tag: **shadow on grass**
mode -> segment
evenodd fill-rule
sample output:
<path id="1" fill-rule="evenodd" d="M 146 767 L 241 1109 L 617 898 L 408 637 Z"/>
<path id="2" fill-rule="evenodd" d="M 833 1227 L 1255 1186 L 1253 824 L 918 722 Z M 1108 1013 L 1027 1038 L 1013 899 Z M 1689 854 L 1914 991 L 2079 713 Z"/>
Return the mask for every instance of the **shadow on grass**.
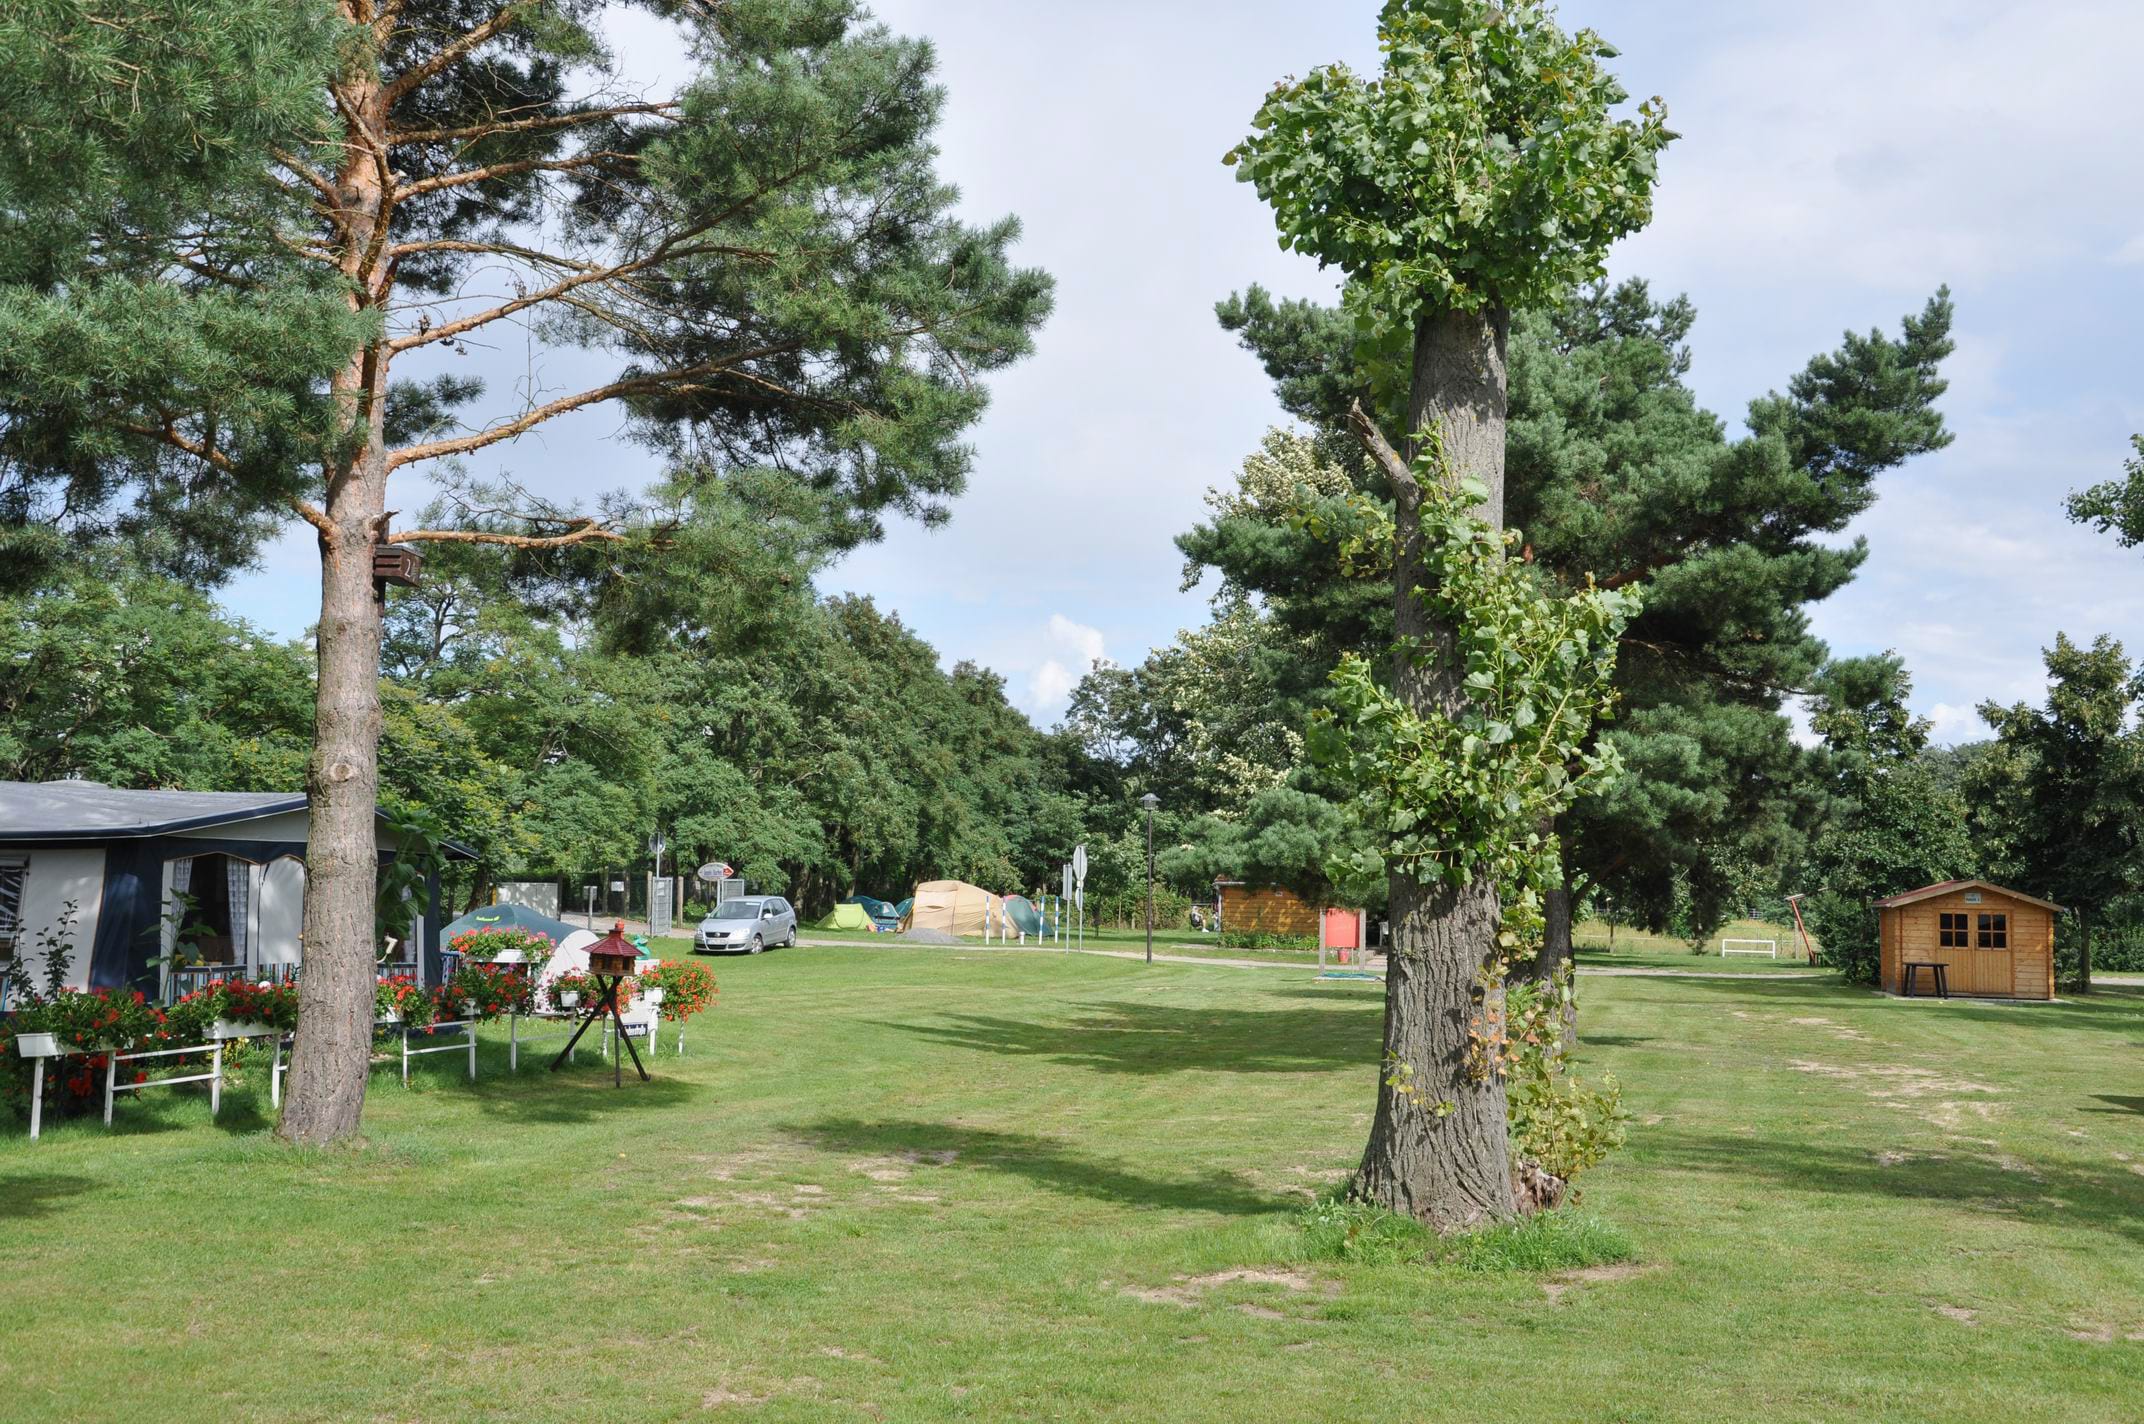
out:
<path id="1" fill-rule="evenodd" d="M 2005 1219 L 2068 1228 L 2085 1225 L 2144 1243 L 2144 1196 L 2127 1170 L 2100 1170 L 2033 1162 L 2028 1173 L 1988 1156 L 1958 1151 L 1915 1155 L 1889 1166 L 1864 1149 L 1815 1145 L 1803 1139 L 1767 1141 L 1745 1137 L 1680 1133 L 1647 1128 L 1640 1140 L 1651 1164 L 1734 1179 L 1736 1192 L 1745 1198 L 1753 1180 L 1809 1194 L 1847 1194 L 1939 1203 L 2000 1213 Z"/>
<path id="2" fill-rule="evenodd" d="M 1381 1014 L 1373 1001 L 1354 1005 L 1296 1009 L 1197 1008 L 1135 1003 L 1107 1003 L 1078 1018 L 1042 1021 L 969 1014 L 949 1016 L 930 1023 L 894 1023 L 886 1026 L 948 1045 L 1013 1056 L 1041 1058 L 1111 1073 L 1156 1074 L 1197 1070 L 1240 1072 L 1304 1072 L 1375 1062 Z"/>
<path id="3" fill-rule="evenodd" d="M 2094 1096 L 2096 1101 L 2112 1105 L 2104 1108 L 2089 1108 L 2084 1111 L 2099 1113 L 2120 1113 L 2144 1115 L 2144 1096 L 2126 1096 L 2101 1094 Z"/>
<path id="4" fill-rule="evenodd" d="M 2016 1026 L 2040 1025 L 2100 1029 L 2112 1027 L 2144 1028 L 2144 990 L 2102 988 L 2085 999 L 2068 998 L 2055 1003 L 1926 999 L 1922 1001 L 1891 1000 L 1903 1010 L 1919 1008 L 1951 1018 Z M 1658 978 L 1649 982 L 1686 987 L 1695 992 L 1788 1004 L 1874 1005 L 1880 1002 L 1873 987 L 1818 980 L 1771 981 L 1760 976 L 1744 976 L 1738 979 Z"/>
<path id="5" fill-rule="evenodd" d="M 91 1179 L 67 1175 L 43 1173 L 0 1174 L 0 1219 L 34 1218 L 51 1214 L 61 1209 L 68 1199 L 84 1194 L 96 1185 Z"/>
<path id="6" fill-rule="evenodd" d="M 1050 1191 L 1125 1205 L 1248 1216 L 1293 1210 L 1301 1204 L 1257 1190 L 1232 1173 L 1211 1170 L 1175 1177 L 1145 1176 L 1113 1161 L 1092 1157 L 1061 1141 L 1027 1133 L 994 1131 L 936 1122 L 889 1120 L 871 1121 L 831 1117 L 788 1129 L 797 1139 L 819 1150 L 840 1154 L 885 1155 L 911 1154 L 927 1162 L 936 1154 L 957 1153 L 946 1165 L 951 1170 L 982 1170 L 1020 1177 Z"/>

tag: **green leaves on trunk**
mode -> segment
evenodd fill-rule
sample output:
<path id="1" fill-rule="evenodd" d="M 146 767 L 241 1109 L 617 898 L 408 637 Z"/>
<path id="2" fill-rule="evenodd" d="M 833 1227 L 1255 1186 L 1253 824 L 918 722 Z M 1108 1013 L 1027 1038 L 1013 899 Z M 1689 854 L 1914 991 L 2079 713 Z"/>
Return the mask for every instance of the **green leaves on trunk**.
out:
<path id="1" fill-rule="evenodd" d="M 1559 597 L 1505 550 L 1520 537 L 1491 527 L 1467 512 L 1473 495 L 1443 477 L 1438 442 L 1430 435 L 1416 464 L 1424 491 L 1420 508 L 1423 584 L 1415 590 L 1430 624 L 1454 630 L 1449 646 L 1403 646 L 1400 657 L 1422 664 L 1445 658 L 1462 681 L 1464 696 L 1452 705 L 1417 710 L 1382 684 L 1370 661 L 1351 652 L 1333 673 L 1334 704 L 1312 715 L 1309 755 L 1360 795 L 1364 814 L 1382 832 L 1381 859 L 1419 881 L 1461 885 L 1488 874 L 1504 892 L 1507 919 L 1537 907 L 1539 890 L 1558 872 L 1553 842 L 1541 829 L 1589 786 L 1613 780 L 1620 766 L 1613 744 L 1592 742 L 1592 725 L 1612 712 L 1617 639 L 1639 605 L 1637 594 L 1592 587 Z M 1367 526 L 1339 537 L 1343 558 L 1391 550 L 1392 525 L 1380 508 L 1357 496 Z M 1337 867 L 1335 877 L 1362 875 L 1368 866 Z"/>

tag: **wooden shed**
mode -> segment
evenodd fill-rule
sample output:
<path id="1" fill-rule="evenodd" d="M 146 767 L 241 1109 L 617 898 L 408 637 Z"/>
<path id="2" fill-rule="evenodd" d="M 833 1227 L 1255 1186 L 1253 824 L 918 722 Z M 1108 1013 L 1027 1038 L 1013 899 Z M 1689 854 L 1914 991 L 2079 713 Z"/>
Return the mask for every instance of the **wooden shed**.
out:
<path id="1" fill-rule="evenodd" d="M 1292 892 L 1282 888 L 1251 885 L 1241 881 L 1217 879 L 1215 883 L 1221 927 L 1226 930 L 1311 938 L 1319 932 L 1320 910 Z"/>
<path id="2" fill-rule="evenodd" d="M 1947 881 L 1878 900 L 1881 987 L 1900 992 L 1908 963 L 1944 963 L 1951 993 L 1974 996 L 2042 1000 L 2054 998 L 2054 922 L 2062 908 L 2052 902 L 1976 879 Z M 1929 987 L 1927 974 L 1921 974 L 1918 993 Z"/>

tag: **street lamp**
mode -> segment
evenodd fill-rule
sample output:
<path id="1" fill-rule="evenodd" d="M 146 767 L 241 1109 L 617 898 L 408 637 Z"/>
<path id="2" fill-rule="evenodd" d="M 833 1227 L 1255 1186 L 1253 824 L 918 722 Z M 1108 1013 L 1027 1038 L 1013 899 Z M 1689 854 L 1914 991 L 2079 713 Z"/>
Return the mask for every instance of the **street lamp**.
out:
<path id="1" fill-rule="evenodd" d="M 1153 961 L 1154 899 L 1154 873 L 1153 816 L 1160 799 L 1150 791 L 1141 797 L 1140 803 L 1147 811 L 1147 861 L 1146 963 L 1150 965 Z"/>

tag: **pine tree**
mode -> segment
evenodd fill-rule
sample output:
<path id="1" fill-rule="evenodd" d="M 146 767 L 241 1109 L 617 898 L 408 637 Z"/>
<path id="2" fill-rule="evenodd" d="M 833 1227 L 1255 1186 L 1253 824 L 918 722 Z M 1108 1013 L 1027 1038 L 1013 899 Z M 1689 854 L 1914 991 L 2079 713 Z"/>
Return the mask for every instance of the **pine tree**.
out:
<path id="1" fill-rule="evenodd" d="M 474 542 L 546 550 L 625 539 L 610 511 L 526 503 L 456 528 L 396 528 L 389 492 L 398 472 L 425 469 L 454 487 L 454 462 L 574 412 L 617 401 L 639 435 L 706 479 L 768 466 L 816 498 L 837 540 L 870 539 L 889 510 L 941 518 L 971 459 L 960 437 L 987 400 L 980 377 L 1023 355 L 1049 304 L 1049 280 L 1010 265 L 1015 222 L 972 228 L 951 215 L 956 194 L 936 177 L 932 135 L 942 102 L 929 45 L 892 36 L 850 0 L 647 1 L 642 7 L 671 22 L 697 71 L 675 96 L 646 98 L 602 42 L 607 6 L 570 0 L 345 0 L 318 9 L 257 0 L 191 0 L 177 7 L 119 4 L 143 71 L 157 73 L 167 50 L 213 56 L 208 76 L 260 66 L 284 124 L 230 140 L 228 161 L 171 201 L 176 220 L 149 224 L 64 180 L 16 187 L 0 208 L 31 232 L 56 218 L 83 237 L 7 291 L 43 320 L 56 371 L 0 357 L 0 426 L 30 524 L 74 518 L 68 487 L 92 480 L 103 504 L 152 521 L 164 507 L 222 500 L 249 517 L 276 508 L 312 526 L 322 557 L 301 1022 L 280 1133 L 303 1143 L 347 1137 L 359 1125 L 371 1031 L 382 614 L 372 555 L 379 543 Z M 453 419 L 480 391 L 439 366 L 469 343 L 508 335 L 609 357 L 609 374 L 466 428 Z M 75 114 L 109 114 L 113 92 L 36 58 L 53 23 L 66 30 L 76 8 L 50 4 L 0 36 L 8 70 L 33 81 L 27 169 L 66 144 Z M 124 153 L 145 170 L 187 141 L 186 108 L 203 94 L 194 77 L 171 83 L 173 110 L 119 125 Z M 240 30 L 294 11 L 324 31 L 249 49 Z M 292 374 L 257 397 L 248 379 L 280 354 Z M 213 548 L 214 568 L 242 551 Z"/>
<path id="2" fill-rule="evenodd" d="M 1950 350 L 1951 303 L 1941 291 L 1894 336 L 1848 334 L 1837 351 L 1813 359 L 1786 390 L 1751 403 L 1748 436 L 1733 441 L 1685 385 L 1694 312 L 1687 300 L 1657 301 L 1642 282 L 1584 286 L 1552 308 L 1513 316 L 1506 508 L 1535 563 L 1570 588 L 1589 578 L 1644 592 L 1644 609 L 1626 631 L 1617 671 L 1623 706 L 1603 732 L 1633 773 L 1576 807 L 1561 825 L 1570 887 L 1580 898 L 1595 890 L 1652 930 L 1663 929 L 1683 893 L 1702 928 L 1726 914 L 1740 866 L 1787 864 L 1817 807 L 1781 709 L 1788 696 L 1814 688 L 1827 651 L 1808 631 L 1806 608 L 1850 582 L 1867 551 L 1827 541 L 1875 501 L 1877 477 L 1904 460 L 1949 443 L 1935 402 L 1945 388 L 1939 365 Z M 1374 589 L 1338 576 L 1307 531 L 1226 509 L 1179 541 L 1189 560 L 1221 572 L 1225 586 L 1263 596 L 1284 626 L 1322 648 L 1367 647 L 1385 635 Z M 1278 302 L 1257 287 L 1220 304 L 1219 317 L 1265 365 L 1285 408 L 1318 429 L 1338 429 L 1352 400 L 1392 402 L 1377 355 L 1340 311 L 1306 302 Z M 1544 973 L 1568 956 L 1567 918 L 1551 924 Z M 1389 498 L 1376 473 L 1355 465 L 1359 488 Z"/>

